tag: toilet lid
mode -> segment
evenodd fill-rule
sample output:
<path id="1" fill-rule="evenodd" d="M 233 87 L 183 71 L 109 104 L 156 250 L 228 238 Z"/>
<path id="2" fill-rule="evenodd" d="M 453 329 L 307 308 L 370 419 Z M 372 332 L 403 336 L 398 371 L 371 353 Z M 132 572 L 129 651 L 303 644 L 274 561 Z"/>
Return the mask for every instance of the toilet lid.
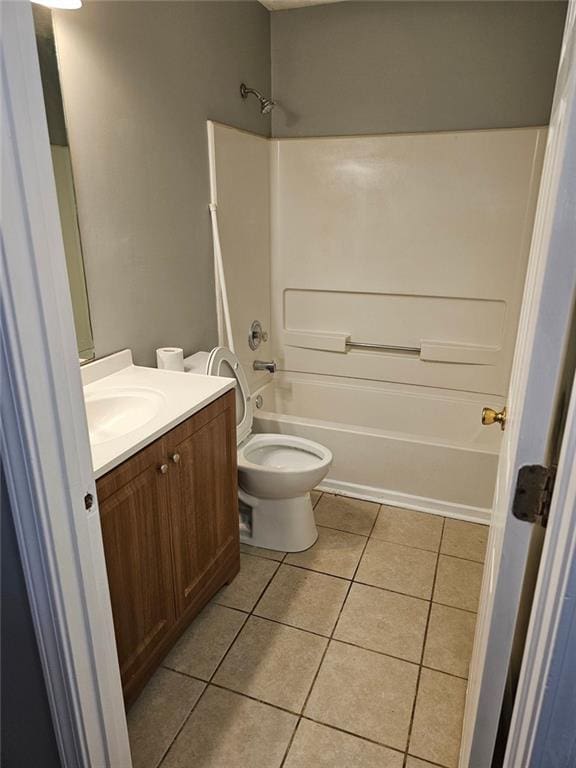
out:
<path id="1" fill-rule="evenodd" d="M 241 443 L 252 432 L 253 413 L 250 392 L 247 379 L 239 360 L 233 352 L 225 347 L 216 347 L 211 352 L 207 364 L 206 371 L 208 375 L 236 378 L 237 385 L 235 389 L 236 399 L 237 444 Z"/>

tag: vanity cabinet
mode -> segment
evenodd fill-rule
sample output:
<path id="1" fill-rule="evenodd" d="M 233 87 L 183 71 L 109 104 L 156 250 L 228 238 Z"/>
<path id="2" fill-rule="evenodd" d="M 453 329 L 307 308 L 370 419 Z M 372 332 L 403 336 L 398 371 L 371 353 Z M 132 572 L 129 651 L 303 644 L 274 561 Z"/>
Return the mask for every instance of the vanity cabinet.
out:
<path id="1" fill-rule="evenodd" d="M 97 490 L 120 669 L 126 703 L 134 698 L 187 625 L 224 583 L 230 582 L 239 570 L 239 543 L 234 392 L 228 392 L 97 481 Z"/>

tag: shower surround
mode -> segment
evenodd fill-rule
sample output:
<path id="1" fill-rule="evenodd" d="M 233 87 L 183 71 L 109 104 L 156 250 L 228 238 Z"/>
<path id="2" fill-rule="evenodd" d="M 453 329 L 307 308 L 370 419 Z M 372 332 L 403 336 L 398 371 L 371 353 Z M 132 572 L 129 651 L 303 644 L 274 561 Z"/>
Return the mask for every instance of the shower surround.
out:
<path id="1" fill-rule="evenodd" d="M 489 522 L 500 442 L 500 430 L 480 427 L 481 406 L 502 407 L 507 391 L 546 137 L 546 128 L 385 135 L 343 138 L 267 139 L 209 122 L 212 151 L 212 187 L 216 196 L 235 347 L 263 404 L 256 412 L 256 429 L 304 436 L 329 446 L 336 460 L 325 483 L 326 489 L 391 504 L 485 522 Z M 258 319 L 270 331 L 269 340 L 255 353 L 248 348 L 247 333 L 252 319 Z M 280 373 L 255 375 L 250 368 L 255 357 L 276 359 Z"/>

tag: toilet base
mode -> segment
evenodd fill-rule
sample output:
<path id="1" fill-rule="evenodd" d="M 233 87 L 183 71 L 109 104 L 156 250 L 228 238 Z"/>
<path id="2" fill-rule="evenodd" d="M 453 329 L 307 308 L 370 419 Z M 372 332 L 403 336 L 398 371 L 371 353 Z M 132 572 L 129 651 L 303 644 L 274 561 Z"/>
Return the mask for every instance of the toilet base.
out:
<path id="1" fill-rule="evenodd" d="M 309 548 L 314 544 L 318 536 L 310 494 L 287 499 L 262 499 L 256 498 L 239 489 L 239 499 L 252 509 L 252 527 L 251 536 L 241 530 L 240 537 L 241 542 L 254 546 L 284 552 L 298 552 Z"/>

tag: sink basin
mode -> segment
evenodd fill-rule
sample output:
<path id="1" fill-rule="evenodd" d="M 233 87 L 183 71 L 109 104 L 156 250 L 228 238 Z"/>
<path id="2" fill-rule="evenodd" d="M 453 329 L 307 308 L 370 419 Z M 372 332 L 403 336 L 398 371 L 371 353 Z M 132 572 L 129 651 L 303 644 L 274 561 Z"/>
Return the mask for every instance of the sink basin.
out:
<path id="1" fill-rule="evenodd" d="M 91 444 L 98 445 L 119 438 L 132 432 L 146 424 L 158 414 L 165 401 L 164 395 L 160 392 L 151 389 L 139 388 L 118 388 L 99 392 L 85 396 L 85 403 Z"/>

